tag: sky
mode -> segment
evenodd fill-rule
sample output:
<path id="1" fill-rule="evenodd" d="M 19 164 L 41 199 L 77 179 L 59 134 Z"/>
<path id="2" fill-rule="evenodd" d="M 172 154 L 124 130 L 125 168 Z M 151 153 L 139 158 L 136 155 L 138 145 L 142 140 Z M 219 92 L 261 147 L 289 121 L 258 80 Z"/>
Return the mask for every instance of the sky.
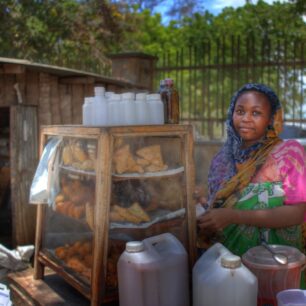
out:
<path id="1" fill-rule="evenodd" d="M 210 11 L 212 14 L 217 15 L 221 12 L 224 7 L 228 7 L 230 6 L 236 8 L 244 5 L 246 1 L 244 0 L 204 0 L 203 3 L 204 6 L 206 10 Z M 264 2 L 271 4 L 274 2 L 277 2 L 274 0 L 264 0 Z M 287 2 L 289 1 L 282 0 L 281 1 L 276 1 L 278 2 Z M 254 4 L 258 2 L 253 0 L 252 3 L 254 3 Z"/>
<path id="2" fill-rule="evenodd" d="M 223 8 L 231 6 L 232 7 L 236 8 L 240 6 L 242 6 L 247 2 L 244 0 L 203 0 L 202 3 L 204 10 L 209 10 L 212 14 L 217 15 L 221 12 Z M 156 12 L 163 14 L 168 3 L 172 1 L 165 1 L 162 5 L 154 9 L 154 12 Z M 288 0 L 263 0 L 267 3 L 271 4 L 274 2 L 288 2 Z M 252 0 L 251 2 L 255 4 L 255 3 L 259 2 L 256 0 Z"/>

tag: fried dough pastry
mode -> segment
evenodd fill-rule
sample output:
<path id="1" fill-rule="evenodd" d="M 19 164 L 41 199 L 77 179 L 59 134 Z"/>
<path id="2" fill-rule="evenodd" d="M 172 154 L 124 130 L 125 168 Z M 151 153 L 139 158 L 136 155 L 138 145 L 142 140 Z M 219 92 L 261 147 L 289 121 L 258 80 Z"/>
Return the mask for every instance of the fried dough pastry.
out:
<path id="1" fill-rule="evenodd" d="M 88 155 L 87 154 L 83 149 L 81 145 L 82 144 L 78 142 L 74 144 L 71 147 L 74 160 L 77 162 L 83 163 L 85 160 L 89 159 Z"/>
<path id="2" fill-rule="evenodd" d="M 135 215 L 128 211 L 128 209 L 121 207 L 117 205 L 113 205 L 113 207 L 114 211 L 118 213 L 123 219 L 122 221 L 125 221 L 138 224 L 139 223 L 141 222 L 141 219 Z"/>
<path id="3" fill-rule="evenodd" d="M 130 146 L 127 144 L 122 147 L 116 150 L 113 157 L 113 162 L 114 168 L 116 173 L 120 174 L 128 172 L 133 172 L 142 173 L 145 171 L 144 170 L 141 166 L 137 164 L 133 157 L 133 156 L 130 151 Z"/>
<path id="4" fill-rule="evenodd" d="M 71 165 L 73 162 L 73 155 L 71 147 L 68 145 L 63 148 L 62 156 L 63 164 L 66 165 Z"/>
<path id="5" fill-rule="evenodd" d="M 151 221 L 149 216 L 143 209 L 138 202 L 134 202 L 129 208 L 125 208 L 121 207 L 118 205 L 113 205 L 111 210 L 110 213 L 110 220 L 113 222 L 129 222 L 139 224 L 137 223 L 143 222 L 147 222 Z"/>
<path id="6" fill-rule="evenodd" d="M 136 155 L 140 157 L 136 161 L 144 166 L 146 171 L 149 172 L 154 172 L 166 170 L 168 167 L 164 163 L 162 157 L 160 145 L 154 145 L 150 146 L 144 147 L 136 151 Z"/>
<path id="7" fill-rule="evenodd" d="M 153 145 L 151 146 L 147 146 L 140 149 L 136 151 L 136 154 L 140 157 L 151 162 L 155 159 L 159 159 L 163 164 L 162 160 L 161 151 L 160 145 Z"/>
<path id="8" fill-rule="evenodd" d="M 129 212 L 136 216 L 144 222 L 148 222 L 150 221 L 150 217 L 149 216 L 142 208 L 138 202 L 136 202 L 132 204 L 128 209 Z"/>

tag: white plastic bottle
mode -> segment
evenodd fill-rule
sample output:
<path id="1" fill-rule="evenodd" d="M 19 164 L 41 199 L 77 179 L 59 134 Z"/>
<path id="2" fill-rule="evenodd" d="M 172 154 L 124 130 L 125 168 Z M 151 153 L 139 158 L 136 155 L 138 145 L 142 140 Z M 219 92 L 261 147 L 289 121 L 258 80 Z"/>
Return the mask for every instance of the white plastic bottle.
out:
<path id="1" fill-rule="evenodd" d="M 94 92 L 95 90 L 94 114 L 93 112 L 94 121 L 94 125 L 103 126 L 107 126 L 108 124 L 108 110 L 107 101 L 105 97 L 105 91 L 104 87 L 95 87 Z"/>
<path id="2" fill-rule="evenodd" d="M 92 123 L 93 105 L 93 97 L 85 97 L 83 106 L 82 107 L 82 124 L 88 126 L 93 125 Z"/>
<path id="3" fill-rule="evenodd" d="M 113 93 L 110 97 L 109 100 L 108 105 L 109 125 L 114 126 L 120 125 L 121 115 L 120 108 L 120 104 L 121 96 L 122 95 Z"/>
<path id="4" fill-rule="evenodd" d="M 148 121 L 148 123 L 153 125 L 164 124 L 164 107 L 160 97 L 160 94 L 149 94 L 147 95 L 148 111 L 149 116 Z"/>
<path id="5" fill-rule="evenodd" d="M 135 124 L 136 120 L 135 105 L 135 94 L 131 92 L 128 92 L 121 94 L 121 102 L 120 106 L 122 106 L 121 112 L 122 117 L 123 125 L 131 125 Z"/>
<path id="6" fill-rule="evenodd" d="M 149 106 L 146 100 L 147 93 L 138 93 L 137 92 L 135 101 L 136 117 L 136 124 L 141 125 L 149 124 L 148 123 Z"/>
<path id="7" fill-rule="evenodd" d="M 108 100 L 110 100 L 111 97 L 114 93 L 115 92 L 107 91 L 105 93 L 105 98 Z"/>
<path id="8" fill-rule="evenodd" d="M 188 265 L 187 253 L 181 243 L 170 233 L 166 233 L 154 237 L 148 238 L 141 242 L 128 242 L 125 250 L 119 259 L 118 264 L 119 298 L 120 306 L 189 306 Z"/>
<path id="9" fill-rule="evenodd" d="M 256 276 L 243 265 L 239 256 L 234 255 L 223 246 L 219 244 L 216 244 L 203 254 L 196 263 L 193 269 L 193 306 L 200 306 L 253 306 L 257 306 L 257 300 L 258 284 Z"/>

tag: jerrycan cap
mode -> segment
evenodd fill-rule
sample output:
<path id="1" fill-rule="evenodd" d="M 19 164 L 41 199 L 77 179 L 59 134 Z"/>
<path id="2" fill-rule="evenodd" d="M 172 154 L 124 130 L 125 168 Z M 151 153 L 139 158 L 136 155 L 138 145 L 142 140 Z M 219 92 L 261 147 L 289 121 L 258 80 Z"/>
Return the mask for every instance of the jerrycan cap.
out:
<path id="1" fill-rule="evenodd" d="M 241 265 L 241 258 L 238 256 L 231 254 L 227 254 L 221 257 L 221 263 L 222 267 L 226 268 L 230 268 L 234 269 L 240 267 Z"/>
<path id="2" fill-rule="evenodd" d="M 142 252 L 144 249 L 144 243 L 141 241 L 131 241 L 126 243 L 126 248 L 125 250 L 130 253 Z"/>

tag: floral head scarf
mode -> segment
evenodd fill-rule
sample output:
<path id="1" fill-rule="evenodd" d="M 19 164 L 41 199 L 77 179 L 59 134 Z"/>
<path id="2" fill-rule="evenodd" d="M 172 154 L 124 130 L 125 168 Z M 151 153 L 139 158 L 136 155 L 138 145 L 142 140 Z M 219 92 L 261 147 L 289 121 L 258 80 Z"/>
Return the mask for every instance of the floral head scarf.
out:
<path id="1" fill-rule="evenodd" d="M 236 163 L 243 163 L 247 160 L 257 151 L 264 146 L 265 142 L 275 139 L 279 139 L 277 135 L 281 132 L 282 124 L 282 109 L 278 98 L 271 88 L 265 85 L 249 83 L 240 88 L 232 97 L 228 111 L 226 124 L 227 130 L 227 139 L 224 145 L 214 159 L 211 165 L 208 177 L 209 193 L 209 205 L 214 199 L 216 194 L 220 188 L 223 188 L 224 183 L 228 181 L 237 174 L 237 170 Z M 244 149 L 241 148 L 242 144 L 242 139 L 236 132 L 233 125 L 233 115 L 236 102 L 241 95 L 250 91 L 255 91 L 265 95 L 270 103 L 271 107 L 271 114 L 272 124 L 268 127 L 266 135 L 264 139 Z"/>

